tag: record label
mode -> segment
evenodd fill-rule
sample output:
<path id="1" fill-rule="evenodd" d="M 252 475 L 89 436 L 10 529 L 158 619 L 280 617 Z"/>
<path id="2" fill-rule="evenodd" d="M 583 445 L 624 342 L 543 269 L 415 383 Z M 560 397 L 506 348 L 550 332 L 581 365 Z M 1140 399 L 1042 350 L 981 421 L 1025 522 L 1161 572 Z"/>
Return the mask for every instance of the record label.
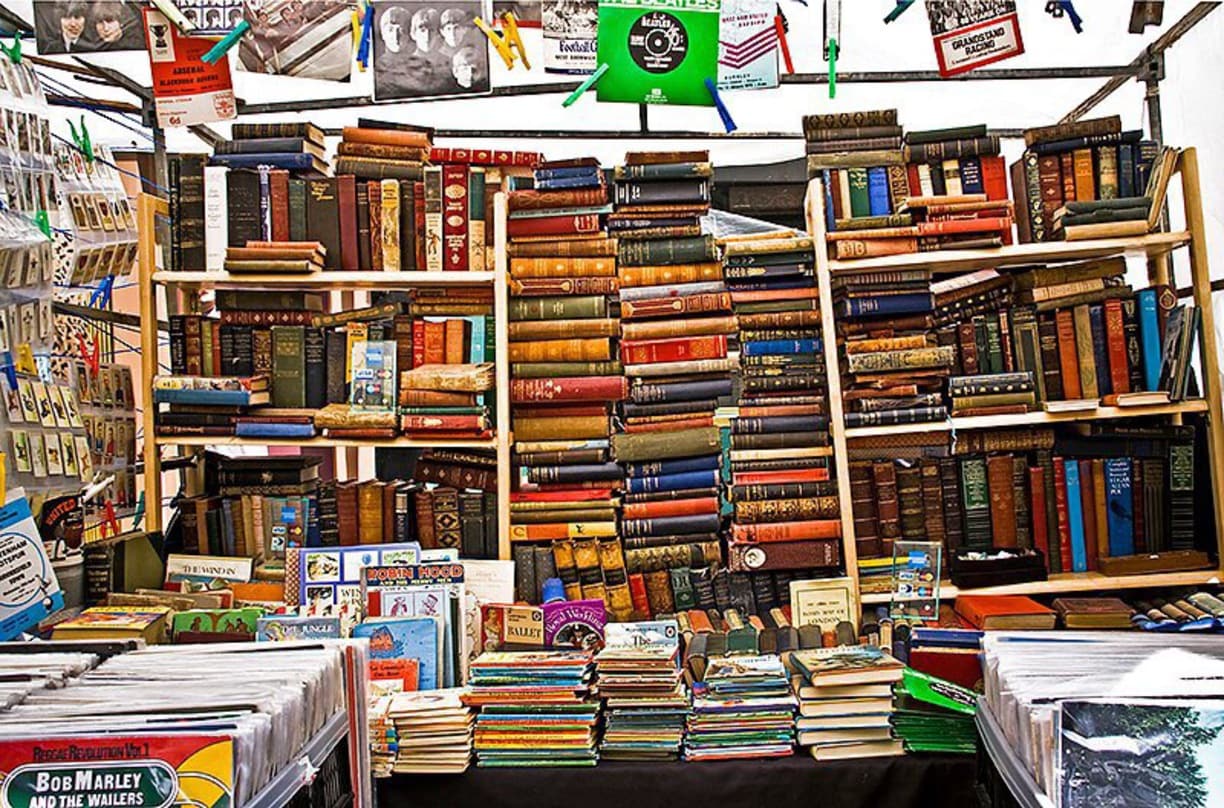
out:
<path id="1" fill-rule="evenodd" d="M 689 41 L 684 25 L 677 17 L 663 11 L 653 11 L 642 16 L 632 24 L 629 31 L 628 46 L 631 57 L 637 65 L 648 72 L 657 74 L 670 72 L 679 66 L 688 52 Z"/>

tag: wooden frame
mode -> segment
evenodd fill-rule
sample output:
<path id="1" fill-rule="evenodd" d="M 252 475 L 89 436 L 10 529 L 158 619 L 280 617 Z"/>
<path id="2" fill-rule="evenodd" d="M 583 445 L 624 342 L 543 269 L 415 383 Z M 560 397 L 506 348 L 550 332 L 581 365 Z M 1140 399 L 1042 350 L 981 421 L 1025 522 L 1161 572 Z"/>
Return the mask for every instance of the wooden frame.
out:
<path id="1" fill-rule="evenodd" d="M 858 584 L 857 555 L 849 478 L 848 438 L 1030 426 L 1062 422 L 1128 418 L 1162 415 L 1179 422 L 1185 413 L 1205 413 L 1216 533 L 1217 567 L 1224 562 L 1224 421 L 1217 340 L 1215 331 L 1197 154 L 1193 147 L 1182 151 L 1177 172 L 1181 175 L 1186 231 L 1094 241 L 1022 244 L 989 250 L 941 251 L 850 261 L 830 260 L 826 245 L 824 194 L 819 178 L 810 180 L 804 206 L 809 232 L 813 237 L 826 363 L 834 471 L 838 486 L 844 564 L 860 603 L 888 603 L 888 595 L 861 595 Z M 1150 407 L 1099 407 L 1092 411 L 1058 414 L 1038 412 L 1024 414 L 950 418 L 942 422 L 846 429 L 844 419 L 836 324 L 831 294 L 832 278 L 837 274 L 915 268 L 947 273 L 1048 261 L 1071 261 L 1123 254 L 1147 256 L 1151 283 L 1171 283 L 1170 252 L 1188 246 L 1192 286 L 1202 322 L 1200 342 L 1204 398 Z M 1020 594 L 1085 591 L 1164 586 L 1187 586 L 1219 581 L 1221 568 L 1207 570 L 1110 577 L 1096 572 L 1056 574 L 1046 581 L 977 590 L 983 592 Z M 941 598 L 955 598 L 959 592 L 955 586 L 941 586 Z"/>
<path id="2" fill-rule="evenodd" d="M 402 272 L 319 272 L 306 277 L 279 275 L 231 275 L 225 272 L 159 271 L 157 265 L 156 219 L 169 214 L 167 201 L 142 193 L 137 204 L 139 231 L 139 275 L 142 369 L 146 385 L 158 372 L 158 288 L 208 287 L 356 290 L 485 285 L 492 284 L 494 293 L 496 400 L 495 436 L 491 439 L 449 439 L 425 440 L 402 436 L 385 441 L 319 437 L 310 439 L 156 436 L 155 407 L 147 400 L 143 414 L 145 479 L 144 484 L 148 529 L 154 533 L 162 531 L 162 481 L 160 446 L 200 447 L 213 445 L 278 446 L 306 446 L 345 449 L 402 448 L 438 448 L 495 449 L 498 463 L 497 487 L 500 559 L 510 559 L 510 521 L 511 451 L 508 346 L 508 297 L 505 223 L 507 210 L 504 193 L 497 193 L 494 204 L 495 267 L 493 271 L 451 272 L 408 271 Z"/>

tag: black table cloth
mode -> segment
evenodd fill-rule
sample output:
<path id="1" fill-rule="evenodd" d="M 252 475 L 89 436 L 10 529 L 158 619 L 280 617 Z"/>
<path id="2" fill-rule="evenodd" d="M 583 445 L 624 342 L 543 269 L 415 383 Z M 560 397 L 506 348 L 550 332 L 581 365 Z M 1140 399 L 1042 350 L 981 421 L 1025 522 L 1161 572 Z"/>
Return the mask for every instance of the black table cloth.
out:
<path id="1" fill-rule="evenodd" d="M 459 808 L 972 808 L 978 804 L 974 791 L 976 764 L 974 756 L 929 755 L 817 762 L 804 753 L 785 759 L 658 763 L 604 762 L 593 768 L 536 768 L 485 769 L 473 767 L 464 775 L 400 775 L 377 782 L 379 808 L 407 808 L 420 806 Z"/>

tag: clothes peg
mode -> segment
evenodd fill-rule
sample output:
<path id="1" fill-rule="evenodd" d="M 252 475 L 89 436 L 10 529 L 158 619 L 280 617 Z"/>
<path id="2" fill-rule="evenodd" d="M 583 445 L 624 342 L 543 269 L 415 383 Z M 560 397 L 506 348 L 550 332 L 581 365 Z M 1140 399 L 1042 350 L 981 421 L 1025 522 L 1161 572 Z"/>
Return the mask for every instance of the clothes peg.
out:
<path id="1" fill-rule="evenodd" d="M 138 530 L 142 522 L 145 515 L 146 502 L 145 497 L 145 493 L 143 490 L 139 492 L 138 498 L 133 516 L 133 530 Z"/>
<path id="2" fill-rule="evenodd" d="M 727 133 L 735 132 L 737 127 L 724 103 L 719 95 L 715 81 L 709 77 L 704 80 L 705 86 L 712 98 Z"/>
<path id="3" fill-rule="evenodd" d="M 222 58 L 230 49 L 236 45 L 251 27 L 248 21 L 242 20 L 228 33 L 201 57 L 201 61 L 207 64 L 214 64 Z"/>
<path id="4" fill-rule="evenodd" d="M 896 5 L 884 19 L 884 23 L 888 24 L 899 18 L 904 12 L 908 10 L 915 0 L 896 0 Z"/>
<path id="5" fill-rule="evenodd" d="M 512 69 L 514 65 L 515 56 L 504 38 L 495 31 L 481 18 L 477 17 L 473 21 L 480 31 L 486 36 L 506 65 L 507 69 Z"/>
<path id="6" fill-rule="evenodd" d="M 594 73 L 579 85 L 562 103 L 563 107 L 569 107 L 579 99 L 581 95 L 591 88 L 609 69 L 608 63 L 601 63 Z"/>
<path id="7" fill-rule="evenodd" d="M 48 212 L 44 209 L 40 209 L 35 215 L 35 222 L 40 232 L 49 239 L 52 237 L 52 229 L 49 220 Z"/>
<path id="8" fill-rule="evenodd" d="M 517 19 L 512 11 L 507 11 L 500 15 L 508 47 L 512 48 L 523 63 L 525 69 L 530 70 L 531 66 L 522 41 L 517 23 Z"/>
<path id="9" fill-rule="evenodd" d="M 85 121 L 85 115 L 81 116 L 81 127 L 79 131 L 70 119 L 68 122 L 71 136 L 75 146 L 86 159 L 87 163 L 92 163 L 95 158 L 91 141 Z"/>
<path id="10" fill-rule="evenodd" d="M 825 0 L 824 13 L 824 59 L 829 63 L 829 98 L 833 100 L 836 96 L 836 65 L 840 50 L 840 10 L 841 0 Z"/>
<path id="11" fill-rule="evenodd" d="M 10 46 L 6 46 L 0 43 L 0 49 L 14 64 L 18 64 L 22 61 L 21 33 L 19 30 L 15 35 L 13 44 Z"/>
<path id="12" fill-rule="evenodd" d="M 368 67 L 372 43 L 372 37 L 374 17 L 374 11 L 372 3 L 366 5 L 361 21 L 357 57 L 358 63 L 363 71 Z"/>
<path id="13" fill-rule="evenodd" d="M 78 338 L 80 353 L 89 373 L 94 376 L 98 373 L 100 362 L 100 349 L 96 339 L 91 337 L 88 343 L 83 334 L 78 334 Z"/>
<path id="14" fill-rule="evenodd" d="M 91 295 L 89 303 L 90 308 L 107 308 L 110 302 L 113 288 L 114 275 L 109 275 L 101 280 Z"/>
<path id="15" fill-rule="evenodd" d="M 793 63 L 786 35 L 787 33 L 787 26 L 785 18 L 782 14 L 780 6 L 778 6 L 774 19 L 774 23 L 780 50 L 783 58 L 783 62 L 787 73 L 792 75 L 794 72 Z"/>
<path id="16" fill-rule="evenodd" d="M 190 35 L 196 30 L 198 26 L 185 16 L 177 7 L 174 3 L 169 0 L 151 0 L 152 4 L 163 14 L 169 22 L 175 26 L 184 35 Z"/>
<path id="17" fill-rule="evenodd" d="M 103 537 L 106 538 L 108 528 L 111 532 L 111 535 L 115 536 L 119 535 L 121 531 L 115 507 L 112 499 L 108 498 L 104 501 L 103 512 L 103 523 L 100 525 Z"/>
<path id="18" fill-rule="evenodd" d="M 1070 20 L 1077 34 L 1083 33 L 1083 22 L 1082 18 L 1077 11 L 1072 0 L 1048 0 L 1045 11 L 1055 18 L 1061 18 L 1065 16 Z"/>

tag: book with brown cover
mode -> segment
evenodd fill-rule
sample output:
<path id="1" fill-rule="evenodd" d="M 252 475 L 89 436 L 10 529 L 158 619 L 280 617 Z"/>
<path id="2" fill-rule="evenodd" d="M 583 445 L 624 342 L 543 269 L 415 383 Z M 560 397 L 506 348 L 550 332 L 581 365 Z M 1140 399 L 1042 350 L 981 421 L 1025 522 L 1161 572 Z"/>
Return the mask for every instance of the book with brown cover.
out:
<path id="1" fill-rule="evenodd" d="M 1088 305 L 1078 305 L 1072 311 L 1081 397 L 1089 399 L 1100 398 L 1098 386 L 1096 364 L 1092 333 L 1090 311 Z"/>
<path id="2" fill-rule="evenodd" d="M 358 485 L 355 481 L 337 482 L 336 491 L 336 503 L 338 518 L 339 539 L 342 546 L 353 546 L 361 543 L 359 525 Z"/>
<path id="3" fill-rule="evenodd" d="M 890 460 L 876 462 L 872 464 L 872 476 L 876 501 L 876 514 L 878 529 L 877 537 L 888 542 L 901 537 L 900 511 L 895 464 Z"/>
<path id="4" fill-rule="evenodd" d="M 1108 503 L 1106 491 L 1106 477 L 1103 459 L 1098 458 L 1091 461 L 1095 512 L 1096 510 L 1095 527 L 1095 539 L 1097 551 L 1094 561 L 1110 556 L 1109 543 Z M 1089 569 L 1099 568 L 1099 563 L 1094 567 Z"/>
<path id="5" fill-rule="evenodd" d="M 286 241 L 290 240 L 289 229 L 289 171 L 282 169 L 273 169 L 268 172 L 270 219 L 271 219 L 271 238 L 275 241 Z"/>
<path id="6" fill-rule="evenodd" d="M 336 176 L 340 245 L 340 269 L 354 272 L 360 268 L 358 239 L 356 181 L 352 175 Z"/>
<path id="7" fill-rule="evenodd" d="M 431 490 L 418 490 L 413 493 L 413 499 L 415 507 L 416 521 L 416 536 L 421 545 L 422 549 L 435 549 L 439 547 L 435 532 L 435 524 L 433 510 L 433 495 Z"/>
<path id="8" fill-rule="evenodd" d="M 840 539 L 817 539 L 813 540 L 771 542 L 765 543 L 732 543 L 728 545 L 728 568 L 733 572 L 757 572 L 781 570 L 801 570 L 837 567 L 841 562 Z"/>
<path id="9" fill-rule="evenodd" d="M 1055 312 L 1059 358 L 1060 378 L 1066 400 L 1084 398 L 1078 358 L 1079 354 L 1076 340 L 1077 334 L 1072 309 L 1060 309 Z"/>
<path id="10" fill-rule="evenodd" d="M 1131 617 L 1135 611 L 1120 599 L 1109 597 L 1087 597 L 1081 598 L 1059 597 L 1052 602 L 1052 607 L 1057 613 L 1064 627 L 1070 629 L 1132 629 Z"/>
<path id="11" fill-rule="evenodd" d="M 999 547 L 1017 547 L 1015 516 L 1015 492 L 1013 486 L 1013 464 L 1011 455 L 995 455 L 987 458 L 987 476 L 990 501 L 993 544 Z"/>
<path id="12" fill-rule="evenodd" d="M 584 257 L 543 256 L 539 257 L 510 258 L 509 274 L 513 278 L 559 278 L 617 276 L 616 258 L 609 256 L 592 256 Z"/>
<path id="13" fill-rule="evenodd" d="M 1097 199 L 1096 186 L 1096 175 L 1093 158 L 1092 148 L 1075 149 L 1072 154 L 1074 175 L 1075 197 L 1076 201 L 1091 201 Z"/>
<path id="14" fill-rule="evenodd" d="M 357 484 L 358 532 L 360 544 L 379 544 L 384 542 L 382 510 L 384 483 L 376 480 L 372 480 Z"/>

